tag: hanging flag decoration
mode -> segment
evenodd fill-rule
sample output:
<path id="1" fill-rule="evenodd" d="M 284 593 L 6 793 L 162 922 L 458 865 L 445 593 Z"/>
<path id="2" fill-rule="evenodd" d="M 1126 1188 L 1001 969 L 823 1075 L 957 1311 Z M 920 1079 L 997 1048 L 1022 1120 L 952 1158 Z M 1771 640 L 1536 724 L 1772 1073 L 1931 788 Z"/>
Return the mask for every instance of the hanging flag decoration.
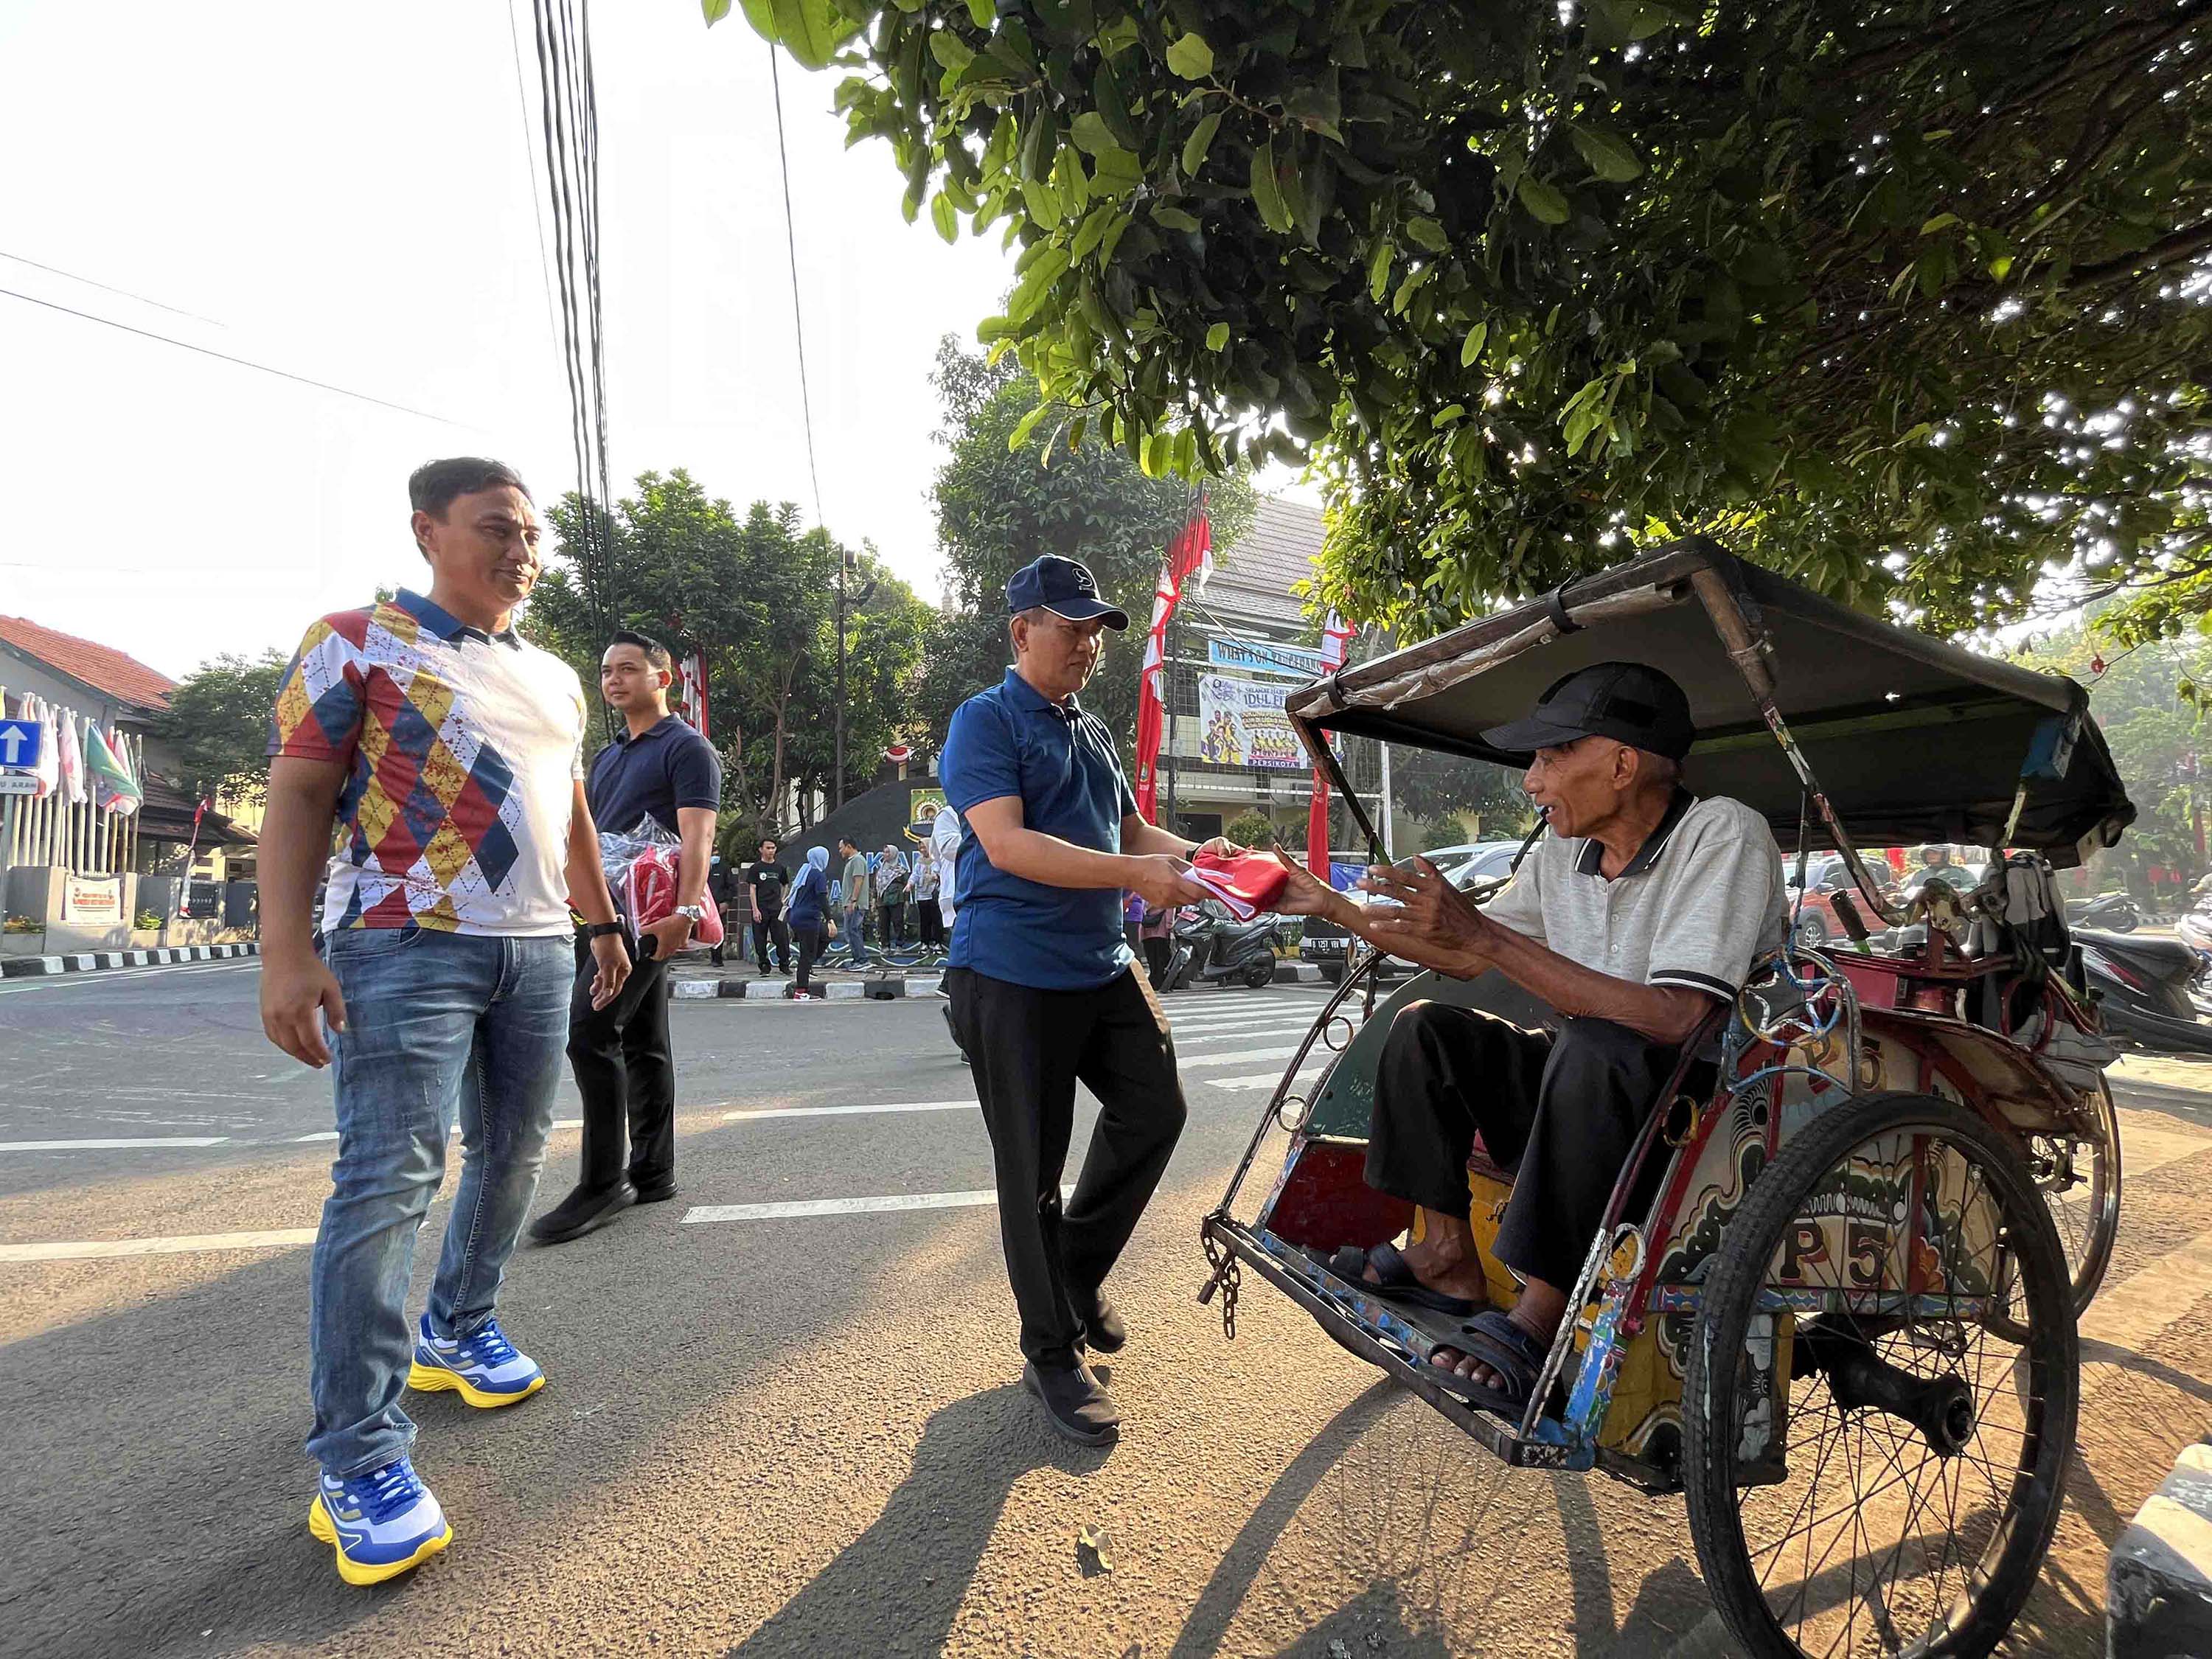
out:
<path id="1" fill-rule="evenodd" d="M 1154 605 L 1141 673 L 1136 742 L 1136 775 L 1134 792 L 1139 813 L 1147 822 L 1157 823 L 1158 764 L 1165 725 L 1165 631 L 1183 592 L 1201 590 L 1213 569 L 1210 522 L 1202 490 L 1185 526 L 1169 546 L 1156 586 Z"/>
<path id="2" fill-rule="evenodd" d="M 124 817 L 136 811 L 143 801 L 143 792 L 124 757 L 118 743 L 112 746 L 96 723 L 87 721 L 84 730 L 83 758 L 92 780 L 96 803 L 100 810 Z"/>
<path id="3" fill-rule="evenodd" d="M 59 740 L 58 744 L 60 796 L 66 805 L 83 805 L 88 799 L 85 775 L 85 759 L 78 734 L 77 716 L 72 710 L 57 710 L 59 717 Z"/>
<path id="4" fill-rule="evenodd" d="M 709 736 L 706 673 L 701 654 L 695 650 L 678 661 L 678 690 L 687 719 L 702 738 Z"/>
<path id="5" fill-rule="evenodd" d="M 1314 775 L 1307 839 L 1309 870 L 1324 884 L 1331 881 L 1329 787 L 1325 773 L 1316 766 Z M 1322 646 L 1321 672 L 1323 678 L 1337 672 L 1343 665 L 1358 630 L 1332 608 L 1325 623 Z"/>

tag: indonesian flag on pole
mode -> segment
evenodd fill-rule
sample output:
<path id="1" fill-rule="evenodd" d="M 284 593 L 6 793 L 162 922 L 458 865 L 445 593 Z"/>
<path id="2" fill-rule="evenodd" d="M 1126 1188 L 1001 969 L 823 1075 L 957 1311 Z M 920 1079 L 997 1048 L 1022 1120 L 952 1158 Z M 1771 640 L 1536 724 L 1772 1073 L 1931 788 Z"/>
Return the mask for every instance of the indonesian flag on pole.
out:
<path id="1" fill-rule="evenodd" d="M 1308 830 L 1308 860 L 1310 871 L 1324 884 L 1331 880 L 1329 792 L 1326 774 L 1318 768 L 1315 770 Z M 1325 623 L 1321 655 L 1322 676 L 1332 675 L 1341 668 L 1358 629 L 1346 623 L 1333 608 Z"/>
<path id="2" fill-rule="evenodd" d="M 709 737 L 706 673 L 700 653 L 695 650 L 678 661 L 677 665 L 681 695 L 691 725 L 702 737 Z"/>
<path id="3" fill-rule="evenodd" d="M 1156 584 L 1155 600 L 1141 672 L 1135 753 L 1137 775 L 1133 789 L 1139 813 L 1147 822 L 1157 823 L 1158 761 L 1164 731 L 1165 630 L 1186 586 L 1201 588 L 1212 570 L 1210 522 L 1202 493 L 1185 526 L 1170 544 Z"/>

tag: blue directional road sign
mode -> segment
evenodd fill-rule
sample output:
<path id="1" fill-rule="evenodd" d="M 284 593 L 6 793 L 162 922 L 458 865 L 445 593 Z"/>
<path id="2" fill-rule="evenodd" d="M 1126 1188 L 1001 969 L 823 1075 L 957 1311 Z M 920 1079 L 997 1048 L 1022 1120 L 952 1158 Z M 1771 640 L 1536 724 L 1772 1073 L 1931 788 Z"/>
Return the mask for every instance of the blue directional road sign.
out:
<path id="1" fill-rule="evenodd" d="M 0 720 L 0 767 L 10 769 L 32 769 L 38 763 L 42 742 L 42 726 L 38 720 Z"/>

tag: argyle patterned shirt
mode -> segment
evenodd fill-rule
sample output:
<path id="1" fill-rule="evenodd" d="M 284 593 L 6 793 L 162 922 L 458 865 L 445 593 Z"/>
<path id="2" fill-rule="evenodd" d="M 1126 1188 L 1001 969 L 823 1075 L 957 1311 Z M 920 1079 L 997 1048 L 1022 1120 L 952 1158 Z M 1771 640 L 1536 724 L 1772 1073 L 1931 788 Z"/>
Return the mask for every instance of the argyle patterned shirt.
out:
<path id="1" fill-rule="evenodd" d="M 586 706 L 578 676 L 559 659 L 507 631 L 495 636 L 463 623 L 431 601 L 403 589 L 394 601 L 324 617 L 307 630 L 276 702 L 270 755 L 349 764 L 333 823 L 332 865 L 321 927 L 422 927 L 484 936 L 557 936 L 571 933 L 564 872 L 574 782 L 581 777 Z"/>

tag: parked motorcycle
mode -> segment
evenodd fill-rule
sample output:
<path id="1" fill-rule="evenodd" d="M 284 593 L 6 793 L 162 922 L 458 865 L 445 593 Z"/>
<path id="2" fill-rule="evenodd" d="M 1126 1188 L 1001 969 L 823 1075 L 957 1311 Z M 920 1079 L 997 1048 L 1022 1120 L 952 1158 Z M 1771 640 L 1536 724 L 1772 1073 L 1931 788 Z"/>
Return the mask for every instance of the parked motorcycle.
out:
<path id="1" fill-rule="evenodd" d="M 1274 982 L 1278 948 L 1283 941 L 1278 917 L 1267 914 L 1239 923 L 1219 907 L 1210 903 L 1182 910 L 1173 927 L 1171 951 L 1161 990 L 1182 989 L 1199 982 L 1237 980 L 1255 990 Z"/>
<path id="2" fill-rule="evenodd" d="M 2100 928 L 2124 933 L 2136 930 L 2143 918 L 2133 897 L 2124 891 L 2110 891 L 2086 900 L 2070 902 L 2066 905 L 2069 927 Z"/>
<path id="3" fill-rule="evenodd" d="M 2076 930 L 2074 937 L 2080 948 L 2089 988 L 2097 994 L 2106 1031 L 2166 1052 L 2212 1054 L 2212 1022 L 2201 1015 L 2190 994 L 2202 960 L 2191 945 L 2169 940 L 2130 939 L 2111 933 Z"/>

